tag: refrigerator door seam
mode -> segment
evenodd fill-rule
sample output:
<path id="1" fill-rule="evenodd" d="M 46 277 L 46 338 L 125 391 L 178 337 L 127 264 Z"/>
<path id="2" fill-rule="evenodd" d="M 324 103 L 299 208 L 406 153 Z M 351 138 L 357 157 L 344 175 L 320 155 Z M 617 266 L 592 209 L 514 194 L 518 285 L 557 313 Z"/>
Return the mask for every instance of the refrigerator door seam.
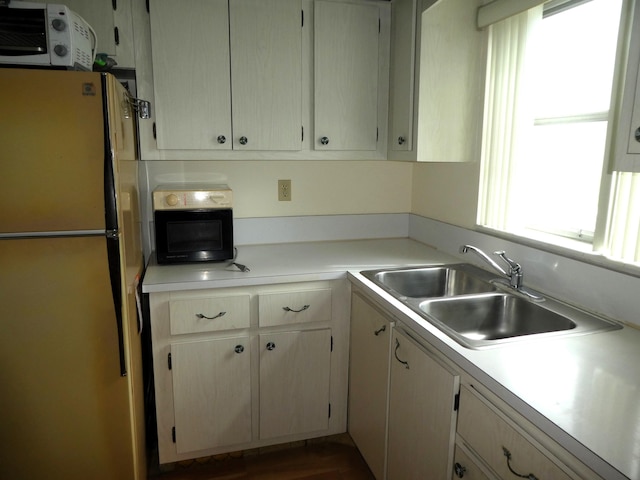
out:
<path id="1" fill-rule="evenodd" d="M 98 236 L 104 236 L 108 233 L 103 229 L 101 230 L 83 230 L 61 231 L 49 231 L 27 232 L 0 233 L 0 239 L 10 239 L 14 238 L 18 239 L 25 238 L 54 237 L 75 237 Z"/>

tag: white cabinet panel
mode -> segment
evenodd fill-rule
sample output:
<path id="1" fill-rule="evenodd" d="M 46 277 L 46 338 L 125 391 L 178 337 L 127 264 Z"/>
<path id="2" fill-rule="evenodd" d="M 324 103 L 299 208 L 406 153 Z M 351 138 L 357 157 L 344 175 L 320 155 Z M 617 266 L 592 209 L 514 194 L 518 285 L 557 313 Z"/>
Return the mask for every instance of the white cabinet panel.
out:
<path id="1" fill-rule="evenodd" d="M 150 0 L 150 12 L 155 99 L 156 133 L 158 149 L 231 149 L 231 114 L 229 32 L 227 0 L 190 0 L 178 2 L 171 0 Z"/>
<path id="2" fill-rule="evenodd" d="M 419 346 L 414 340 L 394 329 L 392 344 L 391 375 L 389 396 L 388 443 L 388 460 L 387 477 L 392 480 L 414 478 L 443 479 L 451 477 L 456 416 L 454 409 L 454 400 L 459 388 L 459 376 L 449 370 Z"/>
<path id="3" fill-rule="evenodd" d="M 350 347 L 349 410 L 348 431 L 372 472 L 377 479 L 384 479 L 386 463 L 386 429 L 391 333 L 392 323 L 359 295 L 353 294 L 352 301 Z"/>
<path id="4" fill-rule="evenodd" d="M 268 334 L 260 335 L 260 438 L 265 439 L 300 433 L 326 430 L 329 425 L 329 389 L 331 354 L 331 329 Z"/>
<path id="5" fill-rule="evenodd" d="M 261 327 L 314 322 L 327 322 L 331 320 L 332 314 L 331 289 L 318 289 L 320 290 L 298 291 L 263 294 L 259 295 L 259 322 Z"/>
<path id="6" fill-rule="evenodd" d="M 175 442 L 178 453 L 191 452 L 223 445 L 233 445 L 251 441 L 251 397 L 249 337 L 234 337 L 214 340 L 171 344 L 171 360 L 173 376 L 175 423 Z"/>
<path id="7" fill-rule="evenodd" d="M 380 14 L 378 5 L 357 4 L 316 1 L 314 6 L 315 48 L 315 77 L 314 86 L 315 130 L 314 145 L 316 150 L 376 150 L 378 133 L 379 41 Z"/>
<path id="8" fill-rule="evenodd" d="M 300 150 L 302 143 L 302 20 L 301 0 L 231 0 L 230 5 L 230 30 L 231 66 L 233 117 L 233 148 L 237 150 Z M 242 137 L 246 138 L 246 143 L 239 141 Z"/>
<path id="9" fill-rule="evenodd" d="M 250 328 L 250 295 L 237 295 L 183 300 L 174 300 L 169 302 L 170 314 L 170 331 L 172 335 L 206 332 L 243 328 Z"/>

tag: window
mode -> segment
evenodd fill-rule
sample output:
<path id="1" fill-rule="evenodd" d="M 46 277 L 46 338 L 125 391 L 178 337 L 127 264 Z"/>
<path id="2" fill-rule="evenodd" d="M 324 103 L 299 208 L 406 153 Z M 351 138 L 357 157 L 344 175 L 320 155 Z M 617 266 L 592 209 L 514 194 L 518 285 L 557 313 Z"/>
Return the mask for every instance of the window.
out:
<path id="1" fill-rule="evenodd" d="M 553 0 L 489 26 L 489 51 L 478 223 L 490 228 L 583 250 L 591 249 L 595 238 L 604 239 L 595 243 L 598 251 L 628 262 L 640 262 L 640 174 L 623 173 L 607 174 L 606 153 L 616 54 L 623 0 Z"/>

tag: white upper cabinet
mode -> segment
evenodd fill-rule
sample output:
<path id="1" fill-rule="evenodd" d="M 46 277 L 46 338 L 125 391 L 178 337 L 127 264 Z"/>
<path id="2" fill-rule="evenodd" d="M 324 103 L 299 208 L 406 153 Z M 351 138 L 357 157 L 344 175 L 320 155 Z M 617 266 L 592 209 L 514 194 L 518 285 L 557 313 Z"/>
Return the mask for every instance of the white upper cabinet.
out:
<path id="1" fill-rule="evenodd" d="M 190 0 L 185 3 L 166 0 L 152 0 L 150 7 L 157 145 L 159 149 L 180 150 L 300 150 L 302 143 L 302 85 L 302 13 L 301 0 Z"/>
<path id="2" fill-rule="evenodd" d="M 117 62 L 116 68 L 135 68 L 134 55 L 134 44 L 131 14 L 131 0 L 67 0 L 61 2 L 77 13 L 87 21 L 95 31 L 98 40 L 97 53 L 105 53 Z"/>
<path id="3" fill-rule="evenodd" d="M 233 149 L 260 150 L 300 150 L 302 143 L 302 9 L 300 0 L 231 0 L 230 5 L 231 56 Z"/>
<path id="4" fill-rule="evenodd" d="M 190 0 L 186 2 L 176 2 L 172 0 L 151 0 L 150 7 L 156 125 L 156 138 L 159 149 L 231 149 L 231 114 L 228 6 L 227 0 Z"/>
<path id="5" fill-rule="evenodd" d="M 314 148 L 318 150 L 376 150 L 378 137 L 378 120 L 379 60 L 378 48 L 380 29 L 380 8 L 376 5 L 339 3 L 326 1 L 316 1 L 314 8 L 315 47 L 314 56 L 315 71 L 314 92 L 315 124 Z"/>
<path id="6" fill-rule="evenodd" d="M 626 47 L 617 60 L 620 79 L 619 80 L 622 89 L 619 93 L 615 107 L 615 129 L 611 132 L 613 143 L 612 148 L 613 158 L 612 169 L 617 171 L 640 172 L 640 6 L 635 2 L 628 1 L 624 6 L 623 13 L 629 22 L 627 29 L 623 28 L 621 34 L 629 43 L 618 42 Z"/>
<path id="7" fill-rule="evenodd" d="M 413 150 L 414 142 L 413 138 L 415 83 L 415 74 L 417 10 L 417 0 L 396 0 L 392 4 L 390 97 L 389 118 L 389 159 L 396 159 L 394 152 L 408 152 Z"/>
<path id="8" fill-rule="evenodd" d="M 147 36 L 143 27 L 135 39 L 139 98 L 153 98 L 152 119 L 140 122 L 141 157 L 146 160 L 322 160 L 371 160 L 387 158 L 389 79 L 389 56 L 391 9 L 389 1 L 297 0 L 149 0 L 150 20 Z"/>

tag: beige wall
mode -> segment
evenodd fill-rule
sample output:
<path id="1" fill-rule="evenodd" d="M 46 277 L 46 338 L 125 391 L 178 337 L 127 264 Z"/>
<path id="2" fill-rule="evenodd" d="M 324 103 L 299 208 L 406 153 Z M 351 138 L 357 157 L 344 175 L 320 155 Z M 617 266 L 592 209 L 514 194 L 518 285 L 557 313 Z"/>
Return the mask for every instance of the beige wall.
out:
<path id="1" fill-rule="evenodd" d="M 419 163 L 413 165 L 412 188 L 412 213 L 462 227 L 470 228 L 474 227 L 476 220 L 479 174 L 479 162 L 470 162 L 468 163 Z"/>
<path id="2" fill-rule="evenodd" d="M 412 163 L 376 161 L 145 161 L 150 190 L 159 184 L 181 182 L 226 183 L 234 190 L 234 217 L 239 218 L 285 216 L 347 214 L 394 213 L 411 213 Z M 277 179 L 292 179 L 292 202 L 280 202 L 277 197 Z"/>

